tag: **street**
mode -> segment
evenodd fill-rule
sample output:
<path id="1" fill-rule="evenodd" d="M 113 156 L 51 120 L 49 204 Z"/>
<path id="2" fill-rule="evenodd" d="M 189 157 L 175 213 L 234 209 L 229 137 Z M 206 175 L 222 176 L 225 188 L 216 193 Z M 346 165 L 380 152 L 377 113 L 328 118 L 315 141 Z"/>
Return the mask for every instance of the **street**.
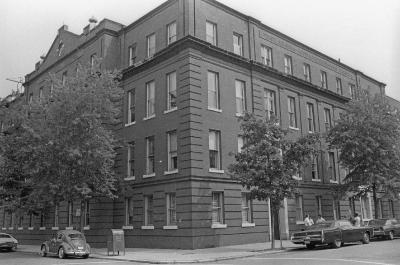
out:
<path id="1" fill-rule="evenodd" d="M 201 263 L 205 265 L 227 265 L 246 264 L 259 265 L 263 264 L 290 265 L 318 265 L 330 265 L 337 264 L 344 265 L 357 264 L 384 265 L 396 264 L 400 265 L 400 239 L 390 241 L 374 241 L 367 245 L 357 244 L 350 244 L 338 249 L 333 249 L 322 247 L 317 248 L 314 250 L 308 250 L 301 246 L 284 253 L 272 254 L 264 253 L 253 257 L 231 260 L 225 260 L 218 262 Z M 41 257 L 37 254 L 17 252 L 0 252 L 0 265 L 56 265 L 61 264 L 66 265 L 95 264 L 110 265 L 115 264 L 119 265 L 140 264 L 129 261 L 120 261 L 101 259 L 96 259 L 92 258 L 88 259 L 70 258 L 61 260 L 56 257 Z"/>

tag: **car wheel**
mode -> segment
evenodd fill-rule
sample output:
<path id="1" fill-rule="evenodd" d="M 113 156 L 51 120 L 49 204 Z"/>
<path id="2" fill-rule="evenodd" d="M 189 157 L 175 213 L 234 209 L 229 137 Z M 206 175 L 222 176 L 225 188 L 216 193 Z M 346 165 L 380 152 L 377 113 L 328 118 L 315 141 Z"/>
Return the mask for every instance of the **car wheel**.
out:
<path id="1" fill-rule="evenodd" d="M 85 259 L 87 259 L 89 256 L 89 254 L 88 254 L 81 256 Z"/>
<path id="2" fill-rule="evenodd" d="M 42 257 L 46 257 L 47 255 L 46 248 L 47 247 L 43 245 L 41 248 L 41 252 L 40 253 Z"/>
<path id="3" fill-rule="evenodd" d="M 389 240 L 393 240 L 394 239 L 394 235 L 393 231 L 390 231 L 388 237 Z"/>
<path id="4" fill-rule="evenodd" d="M 64 259 L 65 257 L 65 255 L 63 247 L 60 247 L 58 251 L 58 256 L 60 259 Z"/>
<path id="5" fill-rule="evenodd" d="M 340 239 L 336 239 L 332 244 L 332 247 L 335 248 L 340 248 L 342 245 L 343 244 L 341 240 Z"/>
<path id="6" fill-rule="evenodd" d="M 370 241 L 370 237 L 368 233 L 366 231 L 363 236 L 362 243 L 364 244 L 368 244 Z"/>
<path id="7" fill-rule="evenodd" d="M 306 244 L 306 248 L 309 249 L 314 249 L 315 247 L 315 245 L 313 244 Z"/>

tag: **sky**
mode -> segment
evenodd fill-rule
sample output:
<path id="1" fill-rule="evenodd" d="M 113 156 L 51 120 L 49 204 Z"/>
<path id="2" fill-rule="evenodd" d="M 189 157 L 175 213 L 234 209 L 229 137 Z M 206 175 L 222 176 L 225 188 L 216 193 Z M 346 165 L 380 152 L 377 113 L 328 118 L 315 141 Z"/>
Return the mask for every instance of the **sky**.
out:
<path id="1" fill-rule="evenodd" d="M 400 0 L 331 0 L 327 1 L 311 0 L 218 0 L 230 7 L 255 18 L 267 25 L 325 54 L 342 62 L 387 85 L 386 94 L 400 101 Z M 18 80 L 34 70 L 34 66 L 42 54 L 46 54 L 57 34 L 57 30 L 64 24 L 68 25 L 70 31 L 80 34 L 84 26 L 88 25 L 88 19 L 93 16 L 100 20 L 107 18 L 128 25 L 163 2 L 163 0 L 7 0 L 0 0 L 0 97 L 4 97 L 17 87 L 17 83 L 5 79 Z"/>

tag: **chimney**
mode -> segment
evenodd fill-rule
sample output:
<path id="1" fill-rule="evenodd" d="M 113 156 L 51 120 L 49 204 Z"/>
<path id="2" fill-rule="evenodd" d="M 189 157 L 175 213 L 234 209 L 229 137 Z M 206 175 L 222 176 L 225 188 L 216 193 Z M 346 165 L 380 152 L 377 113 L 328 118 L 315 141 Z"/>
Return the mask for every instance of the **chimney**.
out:
<path id="1" fill-rule="evenodd" d="M 61 25 L 63 26 L 59 28 L 58 32 L 60 33 L 62 31 L 68 31 L 68 26 L 66 25 Z"/>
<path id="2" fill-rule="evenodd" d="M 93 16 L 89 19 L 89 26 L 91 31 L 94 27 L 96 27 L 97 22 L 98 22 L 96 18 Z"/>

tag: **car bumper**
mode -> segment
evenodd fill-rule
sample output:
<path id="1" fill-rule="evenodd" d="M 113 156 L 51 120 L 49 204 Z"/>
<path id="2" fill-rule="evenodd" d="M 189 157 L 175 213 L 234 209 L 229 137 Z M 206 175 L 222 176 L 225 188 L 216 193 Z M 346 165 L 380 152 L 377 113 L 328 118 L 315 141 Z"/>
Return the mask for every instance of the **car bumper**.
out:
<path id="1" fill-rule="evenodd" d="M 80 250 L 73 250 L 71 251 L 65 251 L 65 254 L 68 255 L 80 256 L 89 255 L 90 253 L 91 252 Z"/>
<path id="2" fill-rule="evenodd" d="M 323 244 L 322 239 L 319 237 L 301 237 L 297 238 L 292 238 L 291 241 L 292 243 L 297 244 Z"/>
<path id="3" fill-rule="evenodd" d="M 5 243 L 0 243 L 0 248 L 8 248 L 17 247 L 17 243 L 11 242 L 3 242 Z"/>

